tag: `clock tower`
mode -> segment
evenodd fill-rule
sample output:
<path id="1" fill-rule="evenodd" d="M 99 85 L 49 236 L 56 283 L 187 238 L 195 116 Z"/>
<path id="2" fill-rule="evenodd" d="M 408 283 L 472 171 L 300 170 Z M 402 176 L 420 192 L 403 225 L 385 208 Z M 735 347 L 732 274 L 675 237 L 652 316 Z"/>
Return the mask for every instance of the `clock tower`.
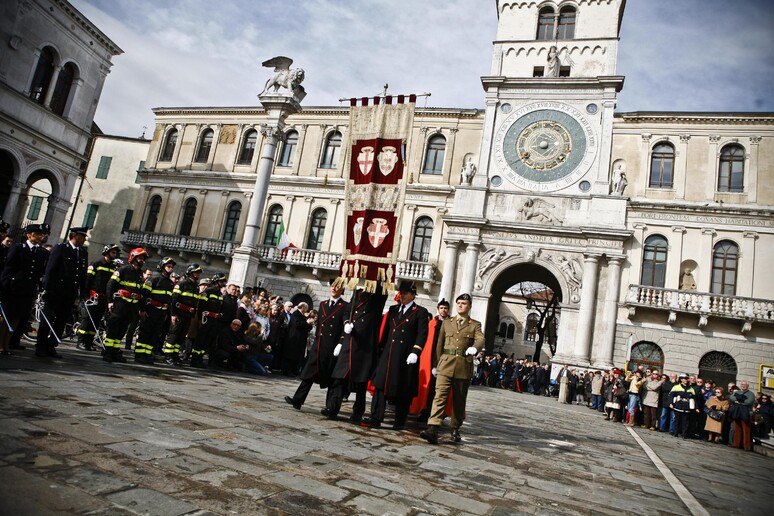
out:
<path id="1" fill-rule="evenodd" d="M 541 2 L 497 0 L 498 26 L 490 75 L 482 77 L 486 107 L 476 176 L 456 188 L 454 206 L 447 218 L 447 259 L 465 249 L 459 268 L 445 263 L 441 294 L 453 299 L 452 292 L 469 292 L 481 302 L 474 302 L 474 316 L 486 320 L 488 344 L 498 323 L 499 302 L 508 286 L 523 282 L 542 283 L 558 295 L 558 347 L 554 358 L 579 365 L 605 367 L 612 361 L 624 244 L 630 233 L 626 229 L 625 164 L 616 163 L 619 188 L 612 188 L 611 154 L 614 108 L 625 79 L 616 74 L 617 50 L 625 0 L 548 0 Z"/>

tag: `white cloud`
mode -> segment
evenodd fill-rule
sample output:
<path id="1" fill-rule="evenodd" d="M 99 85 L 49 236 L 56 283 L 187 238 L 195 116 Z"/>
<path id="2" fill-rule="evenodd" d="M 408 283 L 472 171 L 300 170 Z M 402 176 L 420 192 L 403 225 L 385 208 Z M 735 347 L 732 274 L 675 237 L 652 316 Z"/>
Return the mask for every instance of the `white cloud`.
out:
<path id="1" fill-rule="evenodd" d="M 243 0 L 164 2 L 156 0 L 70 0 L 126 52 L 115 59 L 95 119 L 105 132 L 135 136 L 153 123 L 152 107 L 165 106 L 257 105 L 257 95 L 270 72 L 261 68 L 259 62 L 276 55 L 287 55 L 306 71 L 307 105 L 337 105 L 340 97 L 376 95 L 387 81 L 393 94 L 431 92 L 427 106 L 482 107 L 484 97 L 479 78 L 489 72 L 497 21 L 494 1 L 456 0 L 437 2 L 406 0 L 262 0 L 258 2 Z M 733 7 L 725 0 L 652 0 L 628 3 L 621 35 L 618 72 L 627 76 L 618 110 L 736 110 L 774 110 L 769 92 L 774 76 L 769 50 L 774 46 L 774 36 L 771 31 L 774 2 L 755 0 L 735 3 Z"/>

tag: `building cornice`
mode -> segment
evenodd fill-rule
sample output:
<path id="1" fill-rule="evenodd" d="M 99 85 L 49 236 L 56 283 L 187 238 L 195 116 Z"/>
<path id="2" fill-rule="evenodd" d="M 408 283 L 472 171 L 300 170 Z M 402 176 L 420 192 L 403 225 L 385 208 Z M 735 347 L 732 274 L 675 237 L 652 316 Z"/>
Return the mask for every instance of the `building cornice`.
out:
<path id="1" fill-rule="evenodd" d="M 79 11 L 67 1 L 63 0 L 57 0 L 56 3 L 60 9 L 81 27 L 85 31 L 95 39 L 110 52 L 111 56 L 115 56 L 125 53 L 122 49 L 90 21 Z"/>
<path id="2" fill-rule="evenodd" d="M 615 113 L 616 122 L 637 123 L 670 123 L 693 124 L 764 124 L 768 125 L 774 123 L 774 113 L 767 112 L 685 112 L 638 111 L 634 112 Z"/>
<path id="3" fill-rule="evenodd" d="M 198 107 L 158 107 L 151 109 L 157 117 L 166 116 L 265 116 L 266 112 L 262 107 L 254 106 L 243 106 L 211 107 L 202 106 Z M 484 110 L 475 108 L 431 108 L 416 108 L 414 117 L 441 117 L 456 116 L 462 118 L 475 118 L 483 115 Z M 350 107 L 326 106 L 310 106 L 303 108 L 302 112 L 288 117 L 289 119 L 302 117 L 308 115 L 341 116 L 348 116 Z"/>

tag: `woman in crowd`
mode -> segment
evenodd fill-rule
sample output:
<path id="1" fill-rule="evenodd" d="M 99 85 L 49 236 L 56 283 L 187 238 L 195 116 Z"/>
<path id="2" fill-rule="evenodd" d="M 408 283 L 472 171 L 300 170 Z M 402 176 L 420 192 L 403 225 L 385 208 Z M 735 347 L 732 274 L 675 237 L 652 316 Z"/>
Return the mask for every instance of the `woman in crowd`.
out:
<path id="1" fill-rule="evenodd" d="M 251 322 L 244 335 L 244 341 L 248 346 L 249 350 L 244 358 L 244 363 L 247 371 L 251 373 L 264 376 L 271 373 L 268 367 L 271 363 L 273 359 L 271 352 L 271 346 L 267 344 L 263 334 L 263 329 L 260 324 L 256 322 Z"/>
<path id="2" fill-rule="evenodd" d="M 707 433 L 709 442 L 721 443 L 722 439 L 724 421 L 730 405 L 728 398 L 725 394 L 722 387 L 715 387 L 713 396 L 706 401 L 705 406 L 708 415 L 704 429 Z M 718 417 L 712 417 L 717 412 Z M 711 411 L 717 411 L 714 413 Z"/>
<path id="3" fill-rule="evenodd" d="M 651 374 L 644 387 L 644 398 L 642 401 L 644 413 L 644 421 L 643 428 L 648 428 L 653 431 L 657 430 L 659 423 L 659 405 L 661 394 L 661 388 L 664 383 L 664 379 L 660 377 L 658 371 L 651 371 Z"/>
<path id="4" fill-rule="evenodd" d="M 755 408 L 755 413 L 760 417 L 756 417 L 757 423 L 755 424 L 754 437 L 758 439 L 769 439 L 769 435 L 771 430 L 771 419 L 773 408 L 771 401 L 770 396 L 766 394 L 761 394 L 758 399 Z"/>

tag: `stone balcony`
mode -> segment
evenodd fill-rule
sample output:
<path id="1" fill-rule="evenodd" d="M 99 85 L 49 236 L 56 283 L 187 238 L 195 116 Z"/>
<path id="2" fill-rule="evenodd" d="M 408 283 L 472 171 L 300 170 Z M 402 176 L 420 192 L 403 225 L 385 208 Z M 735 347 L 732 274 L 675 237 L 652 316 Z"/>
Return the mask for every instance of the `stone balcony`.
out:
<path id="1" fill-rule="evenodd" d="M 128 231 L 122 234 L 121 242 L 128 245 L 155 248 L 160 255 L 175 250 L 184 260 L 194 255 L 200 256 L 203 262 L 210 263 L 213 256 L 223 258 L 228 263 L 238 243 L 232 241 L 135 231 Z M 338 271 L 341 259 L 341 253 L 295 248 L 281 250 L 274 246 L 260 244 L 257 248 L 257 255 L 270 271 L 276 271 L 283 266 L 288 273 L 300 268 L 309 270 L 316 277 L 331 271 Z M 429 290 L 432 284 L 436 282 L 436 266 L 431 262 L 398 261 L 396 278 L 422 282 L 425 290 Z"/>
<path id="2" fill-rule="evenodd" d="M 644 308 L 668 311 L 667 322 L 672 325 L 677 319 L 679 313 L 699 315 L 698 328 L 705 328 L 710 317 L 739 320 L 741 324 L 741 332 L 746 333 L 750 331 L 753 323 L 774 323 L 774 301 L 770 300 L 696 292 L 685 291 L 663 288 L 638 285 L 630 285 L 628 294 L 624 304 L 629 310 L 629 318 L 634 318 L 637 308 Z"/>

